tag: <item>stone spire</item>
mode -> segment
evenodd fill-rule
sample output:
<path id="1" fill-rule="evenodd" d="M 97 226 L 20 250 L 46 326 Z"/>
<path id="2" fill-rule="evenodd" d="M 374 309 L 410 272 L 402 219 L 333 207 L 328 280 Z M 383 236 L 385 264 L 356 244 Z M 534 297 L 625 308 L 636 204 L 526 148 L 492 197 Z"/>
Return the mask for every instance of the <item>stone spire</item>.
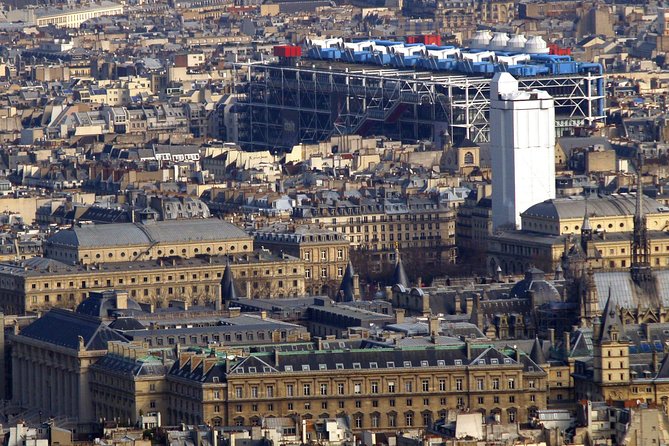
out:
<path id="1" fill-rule="evenodd" d="M 354 270 L 351 262 L 349 261 L 342 280 L 337 296 L 337 301 L 344 302 L 348 302 L 356 300 L 359 296 L 359 280 L 357 275 Z"/>
<path id="2" fill-rule="evenodd" d="M 398 249 L 395 249 L 395 254 L 396 260 L 395 267 L 392 280 L 392 285 L 399 284 L 406 288 L 410 287 L 408 277 L 404 268 L 400 253 Z"/>
<path id="3" fill-rule="evenodd" d="M 543 349 L 539 340 L 536 336 L 534 342 L 532 349 L 530 353 L 530 358 L 538 365 L 546 364 L 547 362 L 544 354 Z"/>
<path id="4" fill-rule="evenodd" d="M 588 242 L 592 241 L 593 235 L 593 230 L 589 219 L 588 204 L 588 196 L 586 192 L 584 201 L 585 201 L 583 222 L 581 228 L 581 245 L 585 253 L 589 252 L 587 246 Z"/>
<path id="5" fill-rule="evenodd" d="M 620 342 L 620 336 L 622 336 L 623 330 L 622 321 L 619 314 L 617 306 L 613 303 L 613 299 L 610 292 L 603 312 L 601 326 L 598 335 L 598 339 L 599 343 L 616 342 Z"/>
<path id="6" fill-rule="evenodd" d="M 223 276 L 220 283 L 220 301 L 223 303 L 233 300 L 237 299 L 238 295 L 236 289 L 231 268 L 229 261 L 227 261 Z"/>
<path id="7" fill-rule="evenodd" d="M 643 186 L 641 178 L 642 173 L 643 161 L 642 155 L 640 153 L 637 165 L 637 181 L 636 204 L 633 233 L 631 271 L 632 279 L 638 284 L 651 280 L 650 257 L 650 246 L 647 233 L 647 221 L 643 207 Z"/>

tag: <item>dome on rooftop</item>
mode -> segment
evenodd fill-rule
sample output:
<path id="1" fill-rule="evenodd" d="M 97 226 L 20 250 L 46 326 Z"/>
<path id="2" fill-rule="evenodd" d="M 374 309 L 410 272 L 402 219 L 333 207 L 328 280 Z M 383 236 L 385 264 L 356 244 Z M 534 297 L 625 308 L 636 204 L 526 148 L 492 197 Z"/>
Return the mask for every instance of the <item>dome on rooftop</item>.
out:
<path id="1" fill-rule="evenodd" d="M 530 290 L 534 292 L 534 301 L 536 306 L 552 302 L 561 301 L 560 294 L 554 285 L 546 280 L 544 271 L 536 268 L 531 268 L 526 271 L 524 279 L 516 283 L 512 288 L 509 294 L 510 298 L 522 298 L 527 297 Z"/>

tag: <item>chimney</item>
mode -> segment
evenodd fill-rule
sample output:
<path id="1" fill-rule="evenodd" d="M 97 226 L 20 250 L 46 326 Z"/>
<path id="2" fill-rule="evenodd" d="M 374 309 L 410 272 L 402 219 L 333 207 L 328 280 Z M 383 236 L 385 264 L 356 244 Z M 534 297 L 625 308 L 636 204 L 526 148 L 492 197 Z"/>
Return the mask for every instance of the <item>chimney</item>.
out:
<path id="1" fill-rule="evenodd" d="M 472 352 L 471 343 L 469 340 L 465 340 L 466 350 L 466 356 L 468 360 L 471 360 L 472 358 Z"/>
<path id="2" fill-rule="evenodd" d="M 438 317 L 434 316 L 429 316 L 428 321 L 429 335 L 438 335 L 440 330 L 440 322 Z"/>
<path id="3" fill-rule="evenodd" d="M 429 298 L 429 294 L 425 292 L 422 296 L 422 316 L 425 317 L 429 316 L 431 313 L 430 303 Z"/>
<path id="4" fill-rule="evenodd" d="M 592 336 L 593 342 L 598 342 L 599 338 L 600 338 L 601 322 L 599 318 L 595 317 L 592 324 L 593 334 Z"/>
<path id="5" fill-rule="evenodd" d="M 117 291 L 116 294 L 116 308 L 120 310 L 123 310 L 128 308 L 128 296 L 127 292 Z"/>
<path id="6" fill-rule="evenodd" d="M 227 310 L 229 310 L 229 317 L 239 317 L 241 314 L 241 308 L 239 307 L 231 307 Z"/>
<path id="7" fill-rule="evenodd" d="M 222 305 L 223 301 L 222 296 L 222 286 L 218 285 L 218 294 L 217 292 L 214 298 L 215 308 L 216 311 L 221 311 L 222 309 Z"/>
<path id="8" fill-rule="evenodd" d="M 570 332 L 566 330 L 563 334 L 563 353 L 566 359 L 569 355 L 570 351 Z"/>
<path id="9" fill-rule="evenodd" d="M 475 297 L 473 296 L 467 296 L 469 297 L 465 297 L 465 314 L 470 315 L 472 314 Z M 477 294 L 479 293 L 475 293 L 475 295 Z"/>
<path id="10" fill-rule="evenodd" d="M 550 346 L 553 347 L 555 346 L 555 329 L 553 328 L 548 328 Z"/>
<path id="11" fill-rule="evenodd" d="M 397 308 L 399 309 L 395 309 L 395 315 L 396 323 L 399 324 L 403 323 L 405 319 L 405 309 L 401 308 Z"/>
<path id="12" fill-rule="evenodd" d="M 274 363 L 275 368 L 278 368 L 279 366 L 279 349 L 274 349 L 274 357 L 275 365 Z"/>
<path id="13" fill-rule="evenodd" d="M 260 312 L 260 316 L 262 320 L 266 320 L 267 318 L 267 311 L 264 310 Z"/>

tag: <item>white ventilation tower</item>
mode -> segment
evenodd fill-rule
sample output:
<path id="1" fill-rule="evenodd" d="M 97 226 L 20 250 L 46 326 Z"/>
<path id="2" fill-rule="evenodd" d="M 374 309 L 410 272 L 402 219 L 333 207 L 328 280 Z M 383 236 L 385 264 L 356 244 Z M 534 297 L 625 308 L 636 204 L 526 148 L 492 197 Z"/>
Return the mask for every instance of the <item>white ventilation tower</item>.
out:
<path id="1" fill-rule="evenodd" d="M 520 214 L 533 205 L 555 197 L 555 111 L 553 98 L 546 92 L 541 90 L 519 90 L 519 83 L 510 73 L 500 72 L 495 75 L 491 83 L 490 104 L 490 144 L 493 180 L 492 213 L 494 229 L 512 227 L 520 229 Z"/>

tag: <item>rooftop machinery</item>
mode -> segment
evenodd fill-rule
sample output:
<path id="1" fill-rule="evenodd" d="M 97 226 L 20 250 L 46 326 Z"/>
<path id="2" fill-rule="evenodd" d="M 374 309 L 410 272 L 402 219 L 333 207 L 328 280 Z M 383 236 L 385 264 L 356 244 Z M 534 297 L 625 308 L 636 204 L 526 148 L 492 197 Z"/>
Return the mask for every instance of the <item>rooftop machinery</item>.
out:
<path id="1" fill-rule="evenodd" d="M 249 149 L 289 149 L 299 142 L 310 143 L 325 140 L 332 136 L 349 134 L 382 135 L 408 142 L 429 139 L 438 144 L 457 143 L 466 138 L 482 144 L 490 140 L 488 119 L 490 82 L 495 72 L 508 72 L 518 79 L 521 88 L 546 90 L 555 99 L 557 136 L 568 134 L 574 126 L 588 126 L 604 119 L 604 74 L 601 64 L 576 62 L 568 55 L 554 55 L 541 37 L 508 36 L 502 33 L 478 31 L 467 48 L 445 45 L 427 44 L 411 39 L 414 43 L 381 40 L 345 41 L 341 38 L 307 40 L 302 57 L 290 59 L 290 63 L 254 63 L 237 66 L 248 71 L 248 88 L 236 108 L 239 127 L 239 143 Z"/>

